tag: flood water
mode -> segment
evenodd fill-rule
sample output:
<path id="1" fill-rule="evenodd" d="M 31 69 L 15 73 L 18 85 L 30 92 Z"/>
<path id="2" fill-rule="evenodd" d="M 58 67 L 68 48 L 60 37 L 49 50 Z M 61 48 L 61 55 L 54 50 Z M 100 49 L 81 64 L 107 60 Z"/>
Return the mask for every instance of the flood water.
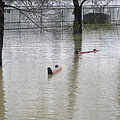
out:
<path id="1" fill-rule="evenodd" d="M 70 31 L 62 31 L 58 33 L 53 33 L 45 32 L 42 35 L 39 30 L 13 30 L 5 31 L 4 36 L 3 59 L 3 67 L 0 71 L 0 120 L 120 120 L 120 26 L 114 26 L 110 28 L 105 28 L 89 30 L 84 30 L 83 35 L 75 35 Z M 48 76 L 47 71 L 47 67 L 53 68 L 56 64 L 62 67 L 62 71 L 52 76 Z M 94 48 L 100 50 L 99 52 L 95 53 L 90 53 L 79 55 L 75 54 L 75 50 L 81 49 L 82 51 L 86 51 L 94 49 Z"/>

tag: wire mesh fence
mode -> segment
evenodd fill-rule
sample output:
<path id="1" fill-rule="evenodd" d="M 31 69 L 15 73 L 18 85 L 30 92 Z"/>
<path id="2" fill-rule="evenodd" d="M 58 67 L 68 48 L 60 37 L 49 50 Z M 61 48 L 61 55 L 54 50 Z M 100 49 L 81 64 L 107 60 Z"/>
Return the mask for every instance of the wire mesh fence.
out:
<path id="1" fill-rule="evenodd" d="M 48 28 L 61 27 L 65 27 L 72 26 L 74 19 L 74 7 L 72 6 L 68 7 L 57 7 L 47 8 L 43 7 L 43 9 L 37 9 L 35 8 L 31 10 L 27 11 L 23 9 L 25 7 L 19 7 L 20 10 L 21 8 L 23 12 L 20 11 L 12 8 L 5 8 L 4 12 L 5 20 L 5 29 L 20 29 L 37 28 Z M 83 9 L 83 15 L 90 13 L 101 13 L 108 14 L 110 16 L 110 20 L 111 24 L 119 25 L 120 23 L 120 6 L 107 6 L 103 8 L 103 7 L 88 6 L 84 6 Z M 24 15 L 23 13 L 24 11 Z"/>

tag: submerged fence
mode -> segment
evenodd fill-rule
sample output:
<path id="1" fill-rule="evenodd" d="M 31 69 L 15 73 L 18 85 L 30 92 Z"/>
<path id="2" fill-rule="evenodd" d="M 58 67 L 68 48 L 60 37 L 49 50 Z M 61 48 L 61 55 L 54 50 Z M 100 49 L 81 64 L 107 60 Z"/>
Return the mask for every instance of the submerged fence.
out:
<path id="1" fill-rule="evenodd" d="M 56 27 L 71 26 L 73 24 L 74 18 L 74 7 L 72 6 L 68 7 L 56 7 L 44 8 L 46 7 L 39 9 L 35 9 L 32 7 L 33 8 L 29 11 L 24 10 L 24 8 L 23 7 L 19 7 L 20 10 L 21 8 L 23 12 L 20 11 L 12 8 L 5 8 L 4 12 L 5 22 L 5 29 L 12 29 L 34 28 L 38 27 L 41 28 L 49 28 Z M 110 20 L 112 24 L 120 25 L 120 6 L 106 6 L 105 8 L 101 8 L 90 6 L 84 6 L 83 9 L 83 15 L 90 13 L 101 13 L 108 14 L 110 16 Z"/>

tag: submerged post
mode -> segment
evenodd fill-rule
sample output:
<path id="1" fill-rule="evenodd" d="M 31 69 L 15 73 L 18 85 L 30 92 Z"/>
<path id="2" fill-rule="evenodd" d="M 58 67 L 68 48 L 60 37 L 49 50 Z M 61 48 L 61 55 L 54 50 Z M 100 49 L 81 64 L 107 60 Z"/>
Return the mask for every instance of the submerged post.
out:
<path id="1" fill-rule="evenodd" d="M 3 0 L 0 0 L 0 66 L 2 66 L 2 54 L 3 42 L 3 38 L 4 24 L 4 2 L 1 1 Z"/>

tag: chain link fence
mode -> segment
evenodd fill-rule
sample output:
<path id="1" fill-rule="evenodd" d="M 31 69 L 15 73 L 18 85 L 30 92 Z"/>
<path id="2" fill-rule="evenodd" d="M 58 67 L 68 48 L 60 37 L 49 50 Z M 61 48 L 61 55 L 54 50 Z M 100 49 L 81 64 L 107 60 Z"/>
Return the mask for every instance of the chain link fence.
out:
<path id="1" fill-rule="evenodd" d="M 37 9 L 33 9 L 33 11 L 27 11 L 20 7 L 19 8 L 20 10 L 21 8 L 23 12 L 20 11 L 12 8 L 5 8 L 4 12 L 5 20 L 5 29 L 22 29 L 40 28 L 45 28 L 62 27 L 67 27 L 72 26 L 74 19 L 74 7 L 72 6 L 68 7 L 57 7 L 47 8 L 41 9 L 43 8 L 36 10 Z M 110 6 L 102 7 L 88 6 L 84 6 L 83 9 L 83 15 L 90 13 L 101 13 L 108 14 L 110 16 L 110 20 L 111 24 L 119 25 L 120 23 L 120 6 Z M 24 15 L 23 13 L 24 11 Z M 26 17 L 27 16 L 29 17 Z"/>

